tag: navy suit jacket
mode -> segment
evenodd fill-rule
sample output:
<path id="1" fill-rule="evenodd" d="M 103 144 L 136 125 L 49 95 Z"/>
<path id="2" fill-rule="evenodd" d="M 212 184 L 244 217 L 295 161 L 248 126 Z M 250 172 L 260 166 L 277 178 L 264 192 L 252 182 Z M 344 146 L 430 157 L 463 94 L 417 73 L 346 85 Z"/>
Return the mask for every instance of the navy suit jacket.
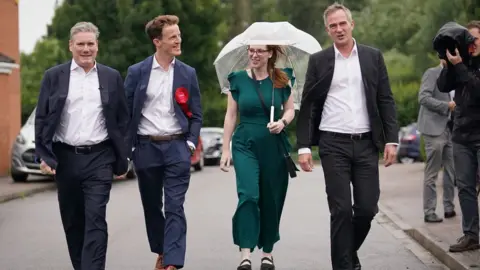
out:
<path id="1" fill-rule="evenodd" d="M 202 122 L 201 96 L 195 69 L 192 67 L 176 59 L 174 66 L 174 75 L 172 91 L 172 95 L 175 113 L 181 127 L 182 131 L 186 136 L 186 140 L 191 142 L 197 146 Z M 130 150 L 136 143 L 136 136 L 141 117 L 141 113 L 147 96 L 146 93 L 152 68 L 153 59 L 153 55 L 144 60 L 129 67 L 125 81 L 125 88 L 128 106 L 131 114 L 131 118 L 129 126 L 129 136 Z M 188 91 L 188 106 L 192 114 L 191 118 L 187 117 L 179 105 L 175 100 L 175 90 L 180 87 L 185 87 Z"/>
<path id="2" fill-rule="evenodd" d="M 53 137 L 57 128 L 65 104 L 69 89 L 70 72 L 71 60 L 70 62 L 55 66 L 47 70 L 43 77 L 35 115 L 35 144 L 37 156 L 53 169 L 56 169 L 58 161 L 52 149 Z M 97 63 L 97 70 L 99 81 L 99 87 L 107 131 L 116 155 L 116 161 L 113 165 L 113 170 L 114 174 L 119 175 L 126 173 L 128 169 L 127 150 L 127 145 L 125 141 L 129 119 L 129 114 L 121 76 L 118 71 L 109 67 Z"/>

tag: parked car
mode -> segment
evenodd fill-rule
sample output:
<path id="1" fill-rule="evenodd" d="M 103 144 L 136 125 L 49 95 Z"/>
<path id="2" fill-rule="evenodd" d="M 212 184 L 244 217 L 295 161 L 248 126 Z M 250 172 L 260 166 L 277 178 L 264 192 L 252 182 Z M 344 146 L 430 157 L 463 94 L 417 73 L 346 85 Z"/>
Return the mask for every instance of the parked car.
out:
<path id="1" fill-rule="evenodd" d="M 416 161 L 422 161 L 420 147 L 421 147 L 420 138 L 421 135 L 417 128 L 417 123 L 413 123 L 401 128 L 399 134 L 399 145 L 397 151 L 397 156 L 398 162 L 403 163 L 412 163 Z"/>
<path id="2" fill-rule="evenodd" d="M 210 165 L 219 165 L 220 160 L 222 155 L 223 141 L 223 137 L 224 129 L 219 127 L 203 127 L 201 130 L 201 135 L 204 139 L 204 154 L 205 164 Z M 232 143 L 230 140 L 230 151 L 232 148 Z M 233 159 L 232 157 L 230 163 L 233 164 Z"/>
<path id="3" fill-rule="evenodd" d="M 202 138 L 203 138 L 204 153 L 205 165 L 217 165 L 220 160 L 222 152 L 223 138 L 224 129 L 219 127 L 203 127 L 200 132 Z"/>
<path id="4" fill-rule="evenodd" d="M 10 173 L 14 182 L 26 182 L 29 175 L 44 175 L 40 169 L 40 163 L 35 153 L 35 133 L 34 128 L 35 108 L 26 122 L 22 127 L 12 147 L 11 156 L 11 164 Z M 128 172 L 126 176 L 127 179 L 132 179 L 136 177 L 132 162 L 130 162 Z"/>

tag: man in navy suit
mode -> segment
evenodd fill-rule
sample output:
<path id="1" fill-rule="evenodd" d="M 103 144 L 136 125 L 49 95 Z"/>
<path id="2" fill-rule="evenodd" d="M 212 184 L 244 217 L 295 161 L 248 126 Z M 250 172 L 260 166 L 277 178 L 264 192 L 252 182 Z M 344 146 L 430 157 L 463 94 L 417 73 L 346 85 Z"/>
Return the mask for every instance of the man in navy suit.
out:
<path id="1" fill-rule="evenodd" d="M 177 16 L 163 15 L 155 18 L 146 25 L 146 32 L 156 48 L 155 54 L 136 64 L 129 67 L 125 83 L 126 95 L 131 114 L 131 121 L 129 127 L 129 140 L 133 145 L 132 158 L 138 178 L 139 186 L 144 212 L 148 238 L 151 251 L 158 254 L 155 269 L 175 270 L 183 268 L 185 259 L 187 225 L 183 206 L 190 179 L 191 156 L 197 144 L 202 122 L 200 92 L 195 69 L 176 59 L 181 53 L 181 36 L 178 24 L 179 20 Z M 165 195 L 165 217 L 162 211 L 162 188 Z"/>
<path id="2" fill-rule="evenodd" d="M 98 63 L 95 59 L 97 54 L 99 33 L 96 26 L 88 22 L 80 22 L 71 28 L 69 48 L 73 56 L 73 60 L 46 70 L 42 81 L 35 119 L 35 135 L 36 153 L 41 161 L 41 170 L 47 174 L 54 174 L 57 186 L 60 212 L 72 264 L 75 270 L 96 270 L 105 269 L 105 262 L 108 238 L 106 215 L 106 209 L 114 175 L 123 175 L 128 171 L 127 149 L 125 140 L 129 119 L 129 114 L 121 76 L 118 71 Z"/>

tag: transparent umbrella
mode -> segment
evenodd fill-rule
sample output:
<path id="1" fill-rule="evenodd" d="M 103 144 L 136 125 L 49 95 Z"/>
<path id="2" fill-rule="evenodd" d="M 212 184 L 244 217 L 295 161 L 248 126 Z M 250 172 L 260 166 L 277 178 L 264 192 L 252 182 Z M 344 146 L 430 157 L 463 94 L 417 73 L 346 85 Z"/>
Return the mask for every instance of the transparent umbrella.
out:
<path id="1" fill-rule="evenodd" d="M 280 55 L 276 63 L 276 67 L 281 68 L 288 67 L 293 69 L 296 79 L 292 91 L 294 98 L 295 108 L 299 109 L 304 82 L 308 64 L 308 60 L 310 55 L 321 50 L 321 46 L 317 40 L 312 36 L 305 32 L 296 28 L 288 22 L 255 22 L 242 33 L 235 37 L 223 47 L 216 59 L 214 63 L 222 94 L 229 91 L 228 74 L 234 71 L 240 70 L 248 68 L 248 62 L 247 49 L 248 45 L 281 45 L 286 55 Z"/>

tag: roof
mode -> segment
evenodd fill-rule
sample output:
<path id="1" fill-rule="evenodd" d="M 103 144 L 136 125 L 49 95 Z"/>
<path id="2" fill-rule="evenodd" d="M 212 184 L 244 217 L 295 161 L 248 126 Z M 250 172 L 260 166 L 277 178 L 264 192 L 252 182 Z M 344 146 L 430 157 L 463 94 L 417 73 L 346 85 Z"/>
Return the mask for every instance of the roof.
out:
<path id="1" fill-rule="evenodd" d="M 15 60 L 0 52 L 0 63 L 9 63 L 14 64 L 15 62 Z"/>

